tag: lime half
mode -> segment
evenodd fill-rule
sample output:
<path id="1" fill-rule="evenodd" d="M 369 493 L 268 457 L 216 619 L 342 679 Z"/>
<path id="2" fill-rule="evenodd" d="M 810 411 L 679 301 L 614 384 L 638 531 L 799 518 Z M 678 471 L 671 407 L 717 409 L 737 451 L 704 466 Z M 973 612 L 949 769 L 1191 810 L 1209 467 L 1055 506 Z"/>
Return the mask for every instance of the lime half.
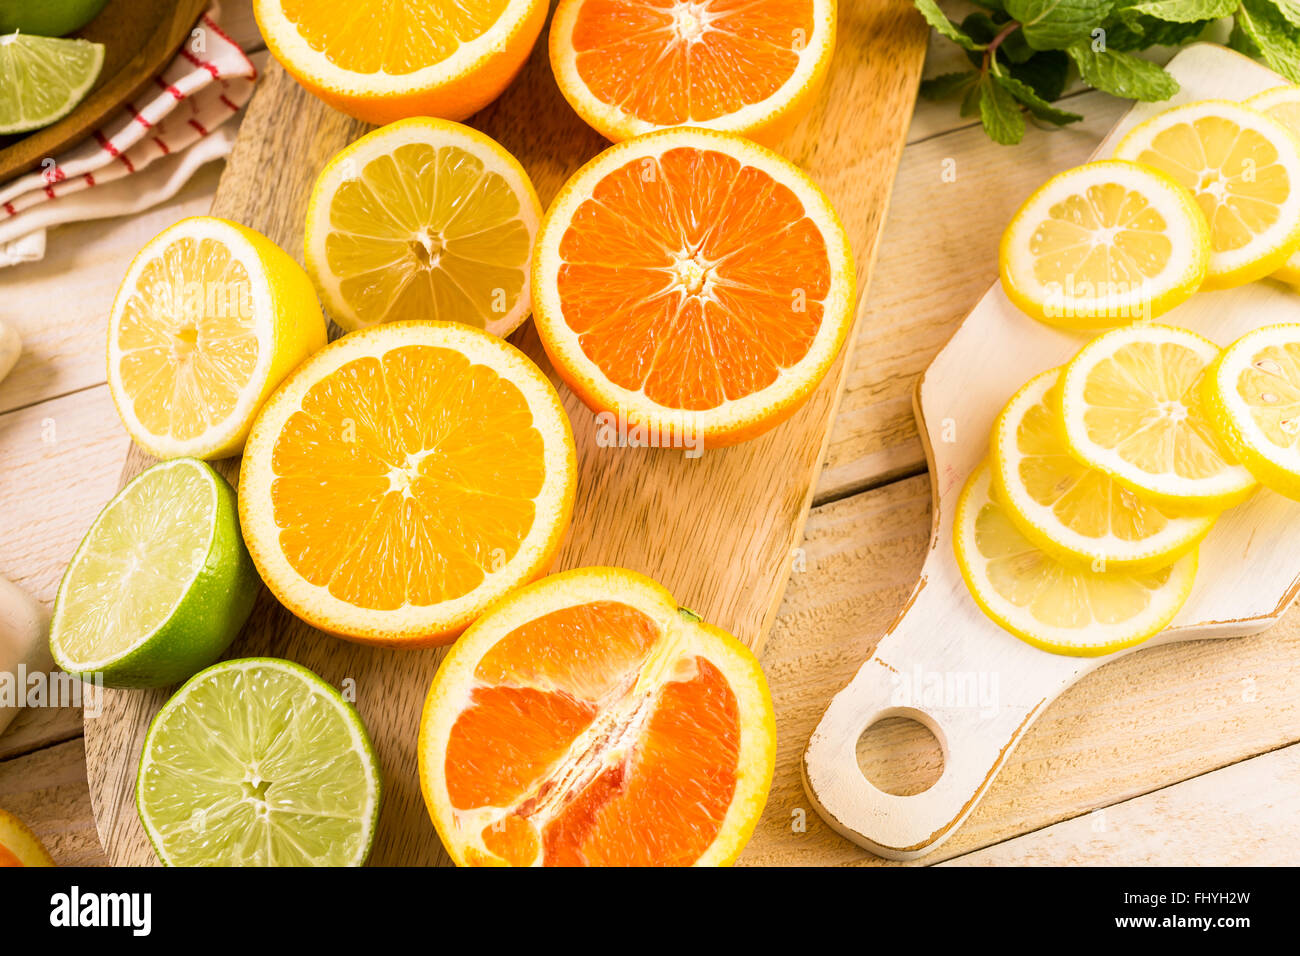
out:
<path id="1" fill-rule="evenodd" d="M 359 866 L 367 858 L 376 829 L 381 795 L 381 777 L 373 747 L 358 715 L 336 690 L 312 672 L 296 664 L 275 658 L 251 658 L 217 663 L 188 681 L 155 716 L 145 740 L 136 786 L 137 810 L 158 857 L 167 866 Z"/>
<path id="2" fill-rule="evenodd" d="M 0 36 L 0 134 L 23 133 L 48 126 L 71 112 L 86 96 L 98 77 L 103 64 L 105 50 L 104 45 L 78 39 L 57 39 L 16 33 Z"/>
<path id="3" fill-rule="evenodd" d="M 240 535 L 235 494 L 230 485 L 203 461 L 181 458 L 157 464 L 130 482 L 99 514 L 74 555 L 60 586 L 51 622 L 50 649 L 60 668 L 84 678 L 100 672 L 105 685 L 113 687 L 156 687 L 180 682 L 219 658 L 243 626 L 259 590 L 259 579 Z"/>
<path id="4" fill-rule="evenodd" d="M 98 15 L 107 4 L 107 0 L 0 0 L 0 32 L 7 33 L 19 30 L 24 33 L 47 37 L 63 36 L 81 29 Z"/>

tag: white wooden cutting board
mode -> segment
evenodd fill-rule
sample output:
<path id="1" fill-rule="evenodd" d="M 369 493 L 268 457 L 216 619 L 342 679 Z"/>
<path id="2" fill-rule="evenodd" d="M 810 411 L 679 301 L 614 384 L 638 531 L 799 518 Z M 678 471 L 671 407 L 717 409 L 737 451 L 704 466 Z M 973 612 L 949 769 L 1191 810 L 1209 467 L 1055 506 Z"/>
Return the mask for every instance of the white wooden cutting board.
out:
<path id="1" fill-rule="evenodd" d="M 1043 325 L 1018 311 L 995 283 L 921 377 L 915 397 L 916 414 L 927 449 L 934 498 L 932 547 L 905 609 L 852 680 L 830 703 L 803 756 L 805 789 L 826 822 L 844 836 L 884 857 L 909 860 L 934 850 L 962 824 L 1031 723 L 1063 690 L 1114 657 L 1082 658 L 1054 655 L 1021 642 L 984 616 L 969 595 L 955 563 L 951 544 L 957 497 L 969 473 L 985 457 L 991 423 L 1011 395 L 1031 376 L 1066 362 L 1090 338 Z M 1300 504 L 1262 489 L 1246 504 L 1225 514 L 1200 548 L 1200 568 L 1193 593 L 1169 629 L 1129 652 L 1172 641 L 1239 636 L 1259 632 L 1275 622 L 1300 591 Z M 1167 65 L 1182 87 L 1172 101 L 1136 104 L 1101 143 L 1095 156 L 1105 158 L 1128 129 L 1168 107 L 1207 98 L 1242 99 L 1287 81 L 1247 57 L 1215 45 L 1198 43 L 1183 50 Z M 884 718 L 909 716 L 931 729 L 944 751 L 944 769 L 939 781 L 922 793 L 906 796 L 883 793 L 867 780 L 857 762 L 857 742 L 865 730 Z M 1157 321 L 1194 330 L 1223 346 L 1261 325 L 1300 320 L 1300 293 L 1266 280 L 1236 289 L 1198 294 Z"/>

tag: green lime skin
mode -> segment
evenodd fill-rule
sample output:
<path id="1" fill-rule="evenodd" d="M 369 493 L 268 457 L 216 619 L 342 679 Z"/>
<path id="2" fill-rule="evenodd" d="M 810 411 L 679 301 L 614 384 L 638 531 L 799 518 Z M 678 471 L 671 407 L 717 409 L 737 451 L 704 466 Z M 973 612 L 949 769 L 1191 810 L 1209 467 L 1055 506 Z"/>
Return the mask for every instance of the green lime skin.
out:
<path id="1" fill-rule="evenodd" d="M 100 675 L 104 686 L 115 688 L 151 688 L 168 686 L 181 682 L 220 659 L 245 624 L 261 588 L 261 580 L 243 541 L 238 521 L 236 493 L 229 483 L 206 463 L 195 459 L 174 459 L 154 466 L 133 480 L 142 482 L 154 470 L 183 462 L 208 472 L 214 481 L 216 503 L 214 527 L 207 558 L 171 615 L 142 643 L 93 672 L 82 672 L 64 657 L 56 641 L 60 621 L 59 608 L 71 575 L 66 573 L 56 599 L 51 632 L 51 651 L 57 665 L 88 683 Z"/>
<path id="2" fill-rule="evenodd" d="M 96 17 L 107 4 L 108 0 L 0 0 L 0 33 L 19 31 L 26 34 L 48 37 L 61 37 L 79 30 Z"/>

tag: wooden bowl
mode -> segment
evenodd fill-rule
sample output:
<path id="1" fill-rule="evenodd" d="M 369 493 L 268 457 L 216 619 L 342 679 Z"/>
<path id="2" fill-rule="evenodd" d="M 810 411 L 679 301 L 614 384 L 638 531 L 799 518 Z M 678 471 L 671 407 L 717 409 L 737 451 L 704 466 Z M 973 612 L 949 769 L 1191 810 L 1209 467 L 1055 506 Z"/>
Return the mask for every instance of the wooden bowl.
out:
<path id="1" fill-rule="evenodd" d="M 52 157 L 87 136 L 115 110 L 163 70 L 186 39 L 210 0 L 112 0 L 99 16 L 74 36 L 105 44 L 105 58 L 101 74 L 87 97 L 67 116 L 50 126 L 24 135 L 0 137 L 0 184 L 39 165 L 44 158 Z"/>

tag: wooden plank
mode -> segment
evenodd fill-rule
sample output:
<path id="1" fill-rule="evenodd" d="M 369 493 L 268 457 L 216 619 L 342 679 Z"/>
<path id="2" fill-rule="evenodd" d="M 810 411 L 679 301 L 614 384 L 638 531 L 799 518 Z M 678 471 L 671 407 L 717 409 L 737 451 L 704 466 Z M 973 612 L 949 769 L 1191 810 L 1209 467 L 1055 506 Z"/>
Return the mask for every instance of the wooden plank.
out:
<path id="1" fill-rule="evenodd" d="M 1300 609 L 1263 634 L 1234 640 L 1189 642 L 1151 648 L 1109 663 L 1061 695 L 1032 726 L 977 808 L 947 844 L 920 863 L 951 858 L 1300 740 Z M 741 861 L 748 864 L 795 865 L 887 864 L 829 830 L 814 811 L 799 779 L 799 757 L 831 696 L 851 678 L 906 602 L 931 541 L 929 478 L 920 476 L 817 508 L 810 518 L 783 606 L 762 657 L 776 705 L 778 734 L 777 772 L 768 806 Z M 873 767 L 889 763 L 893 781 L 901 786 L 934 780 L 933 753 L 920 733 L 895 734 L 888 747 L 860 750 L 860 760 Z"/>
<path id="2" fill-rule="evenodd" d="M 788 576 L 789 556 L 806 515 L 845 367 L 842 358 L 804 409 L 765 438 L 689 462 L 673 451 L 600 449 L 595 442 L 593 416 L 570 394 L 566 399 L 579 451 L 578 509 L 558 566 L 612 563 L 647 572 L 663 582 L 682 602 L 756 646 L 771 626 Z M 862 289 L 866 286 L 920 71 L 925 31 L 909 0 L 841 6 L 838 55 L 820 101 L 782 148 L 829 192 L 854 241 Z M 393 654 L 325 638 L 296 621 L 264 595 L 235 654 L 268 653 L 292 657 L 334 682 L 351 676 L 359 687 L 358 705 L 381 754 L 388 788 L 373 863 L 445 861 L 415 785 L 415 726 L 435 654 Z M 257 228 L 300 256 L 303 212 L 312 181 L 325 160 L 364 129 L 312 99 L 278 68 L 270 68 L 247 113 L 241 138 L 222 181 L 213 210 Z M 538 45 L 521 79 L 474 121 L 526 164 L 544 201 L 553 196 L 563 179 L 602 146 L 598 136 L 583 127 L 554 87 L 544 43 Z M 129 807 L 135 760 L 145 725 L 163 697 L 161 693 L 110 692 L 104 720 L 86 724 L 91 779 L 102 837 L 114 863 L 152 864 L 154 857 Z M 515 341 L 545 367 L 544 354 L 530 325 Z M 133 450 L 123 477 L 147 467 L 145 456 Z M 762 519 L 738 522 L 733 511 L 737 503 Z M 279 170 L 275 190 L 264 188 L 267 168 Z"/>
<path id="3" fill-rule="evenodd" d="M 108 862 L 100 846 L 94 824 L 85 772 L 85 751 L 82 739 L 77 739 L 25 756 L 0 762 L 0 806 L 22 819 L 39 838 L 59 866 L 103 866 Z"/>
<path id="4" fill-rule="evenodd" d="M 220 17 L 219 21 L 223 31 L 229 35 L 247 54 L 266 49 L 254 16 L 252 0 L 220 0 Z"/>
<path id="5" fill-rule="evenodd" d="M 1202 775 L 1186 781 L 948 861 L 944 866 L 1158 866 L 1173 860 L 1188 866 L 1294 866 L 1300 833 L 1300 745 L 1293 745 Z"/>

